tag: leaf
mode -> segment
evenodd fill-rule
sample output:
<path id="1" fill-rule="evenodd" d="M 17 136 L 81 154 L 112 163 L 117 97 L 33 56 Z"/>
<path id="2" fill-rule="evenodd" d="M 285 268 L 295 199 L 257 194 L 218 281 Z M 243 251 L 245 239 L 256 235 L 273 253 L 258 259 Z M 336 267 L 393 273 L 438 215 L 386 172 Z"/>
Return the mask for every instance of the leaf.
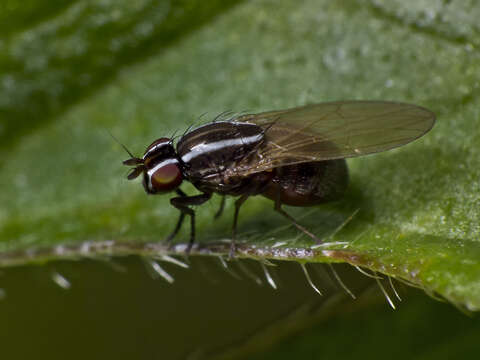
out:
<path id="1" fill-rule="evenodd" d="M 350 99 L 374 99 L 404 101 L 426 106 L 437 114 L 438 123 L 429 135 L 411 145 L 382 154 L 349 160 L 352 184 L 343 201 L 313 208 L 288 208 L 289 213 L 319 237 L 346 245 L 312 249 L 312 242 L 293 229 L 290 224 L 273 212 L 271 201 L 260 198 L 249 200 L 240 213 L 238 257 L 293 260 L 300 262 L 346 262 L 402 279 L 470 310 L 480 309 L 479 221 L 479 111 L 475 101 L 478 90 L 479 31 L 477 23 L 480 8 L 472 3 L 395 1 L 391 2 L 295 2 L 279 5 L 275 2 L 248 3 L 232 8 L 233 2 L 111 2 L 77 1 L 67 6 L 30 1 L 28 7 L 11 7 L 0 44 L 0 114 L 2 118 L 1 141 L 0 247 L 2 265 L 19 264 L 83 256 L 182 253 L 184 246 L 168 250 L 162 242 L 179 216 L 168 203 L 168 197 L 147 197 L 139 184 L 127 183 L 121 162 L 127 155 L 108 135 L 109 131 L 136 154 L 141 154 L 147 144 L 159 137 L 182 133 L 189 125 L 204 122 L 225 110 L 263 111 L 326 101 Z M 220 201 L 216 199 L 197 210 L 198 252 L 227 254 L 229 245 L 219 240 L 230 238 L 232 204 L 229 200 L 223 219 L 211 221 Z M 186 226 L 176 239 L 183 243 L 189 238 Z M 193 187 L 185 186 L 186 193 L 195 193 Z"/>
<path id="2" fill-rule="evenodd" d="M 417 296 L 410 296 L 395 313 L 380 305 L 372 306 L 361 311 L 345 311 L 330 317 L 324 317 L 321 323 L 283 341 L 267 352 L 258 353 L 248 359 L 276 359 L 309 358 L 314 354 L 319 358 L 349 359 L 354 352 L 357 358 L 382 359 L 387 353 L 389 358 L 394 359 L 414 358 L 419 359 L 446 359 L 459 355 L 467 357 L 476 353 L 477 346 L 474 340 L 478 331 L 478 322 L 457 313 L 451 309 L 447 309 L 445 304 L 433 303 Z M 452 335 L 451 328 L 459 329 Z"/>

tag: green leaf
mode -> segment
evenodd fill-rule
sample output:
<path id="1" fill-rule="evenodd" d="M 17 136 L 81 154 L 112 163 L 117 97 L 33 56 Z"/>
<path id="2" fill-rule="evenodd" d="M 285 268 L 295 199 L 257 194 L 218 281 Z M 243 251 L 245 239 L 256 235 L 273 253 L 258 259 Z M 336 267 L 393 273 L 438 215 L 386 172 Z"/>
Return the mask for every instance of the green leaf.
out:
<path id="1" fill-rule="evenodd" d="M 357 359 L 383 359 L 387 353 L 390 359 L 399 359 L 411 358 L 427 360 L 432 359 L 447 359 L 458 356 L 469 357 L 476 353 L 478 346 L 475 341 L 478 331 L 478 321 L 468 318 L 446 308 L 445 304 L 433 303 L 423 298 L 410 296 L 396 313 L 381 305 L 372 306 L 356 311 L 346 310 L 326 317 L 324 312 L 321 323 L 281 342 L 267 352 L 258 353 L 248 359 L 332 358 L 339 359 L 350 359 L 353 353 Z M 451 328 L 459 329 L 452 335 Z M 319 316 L 321 311 L 314 315 Z"/>
<path id="2" fill-rule="evenodd" d="M 205 122 L 225 110 L 263 111 L 325 101 L 349 99 L 378 99 L 410 102 L 428 107 L 437 114 L 438 123 L 429 135 L 406 147 L 377 155 L 349 160 L 352 183 L 343 201 L 313 208 L 288 208 L 289 212 L 308 229 L 328 241 L 346 243 L 326 248 L 311 249 L 312 242 L 272 210 L 272 201 L 260 198 L 250 199 L 241 210 L 238 257 L 293 260 L 301 262 L 346 262 L 405 280 L 471 311 L 480 309 L 479 182 L 479 111 L 475 100 L 479 85 L 479 7 L 473 3 L 394 1 L 386 3 L 365 1 L 329 2 L 306 1 L 301 3 L 253 2 L 231 7 L 236 2 L 184 0 L 180 2 L 132 1 L 83 1 L 52 3 L 30 1 L 26 7 L 12 6 L 2 14 L 0 50 L 1 181 L 0 236 L 1 264 L 7 265 L 83 256 L 138 254 L 173 254 L 183 251 L 181 246 L 168 251 L 162 240 L 171 230 L 178 216 L 166 197 L 147 197 L 138 183 L 127 183 L 121 162 L 127 156 L 108 134 L 108 130 L 137 155 L 155 138 L 181 133 L 190 125 Z M 195 248 L 193 253 L 228 254 L 228 244 L 220 241 L 230 237 L 233 206 L 229 201 L 223 219 L 211 221 L 219 202 L 217 198 L 198 209 L 197 235 L 202 248 Z M 176 241 L 185 242 L 188 238 L 187 225 Z M 194 193 L 193 186 L 185 186 L 185 192 Z"/>

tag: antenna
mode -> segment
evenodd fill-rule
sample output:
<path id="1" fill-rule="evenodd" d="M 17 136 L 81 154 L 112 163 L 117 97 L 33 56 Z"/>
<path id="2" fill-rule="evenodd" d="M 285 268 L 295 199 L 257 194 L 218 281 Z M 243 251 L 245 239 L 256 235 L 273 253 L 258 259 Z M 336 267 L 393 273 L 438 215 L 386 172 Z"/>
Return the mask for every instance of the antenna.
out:
<path id="1" fill-rule="evenodd" d="M 118 140 L 109 130 L 106 130 L 108 134 L 112 137 L 113 140 L 117 143 L 129 154 L 131 158 L 136 158 L 134 159 L 138 158 L 134 156 L 125 145 Z"/>

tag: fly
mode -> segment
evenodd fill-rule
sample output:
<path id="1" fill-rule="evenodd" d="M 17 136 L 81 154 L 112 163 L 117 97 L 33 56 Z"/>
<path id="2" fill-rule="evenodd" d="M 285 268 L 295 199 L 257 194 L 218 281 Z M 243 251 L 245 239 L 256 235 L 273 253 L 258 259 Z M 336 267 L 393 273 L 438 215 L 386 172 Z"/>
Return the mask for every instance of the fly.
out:
<path id="1" fill-rule="evenodd" d="M 344 193 L 348 184 L 348 171 L 345 159 L 384 151 L 404 145 L 424 135 L 434 126 L 435 114 L 424 108 L 410 104 L 382 101 L 344 101 L 310 105 L 283 110 L 235 116 L 228 120 L 209 123 L 184 134 L 175 146 L 171 138 L 158 138 L 147 148 L 142 158 L 134 157 L 124 161 L 124 165 L 133 166 L 127 178 L 131 180 L 143 174 L 143 185 L 147 194 L 160 194 L 175 191 L 177 196 L 170 199 L 170 203 L 181 212 L 173 232 L 166 238 L 170 244 L 178 232 L 186 216 L 190 217 L 191 230 L 187 253 L 195 242 L 195 213 L 191 206 L 204 204 L 215 192 L 223 196 L 220 208 L 215 217 L 222 213 L 226 195 L 238 197 L 235 203 L 230 254 L 234 253 L 238 218 L 241 205 L 251 196 L 262 195 L 274 201 L 274 210 L 285 217 L 298 229 L 319 243 L 320 239 L 300 224 L 283 209 L 281 205 L 298 206 L 312 206 L 339 199 Z M 197 195 L 189 196 L 179 188 L 183 181 L 191 182 L 199 191 Z"/>

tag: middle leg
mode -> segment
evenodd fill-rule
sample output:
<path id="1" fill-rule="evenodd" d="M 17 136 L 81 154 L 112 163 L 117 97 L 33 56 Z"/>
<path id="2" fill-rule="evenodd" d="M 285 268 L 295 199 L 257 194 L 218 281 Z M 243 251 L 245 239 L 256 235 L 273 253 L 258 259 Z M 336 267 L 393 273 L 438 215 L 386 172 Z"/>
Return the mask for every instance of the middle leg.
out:
<path id="1" fill-rule="evenodd" d="M 219 208 L 214 216 L 214 219 L 218 219 L 222 214 L 224 210 L 225 205 L 226 197 L 225 195 L 222 195 L 222 199 Z"/>
<path id="2" fill-rule="evenodd" d="M 234 257 L 234 254 L 236 246 L 235 244 L 237 228 L 237 224 L 239 212 L 241 205 L 246 201 L 249 196 L 248 194 L 245 194 L 239 197 L 235 202 L 235 208 L 233 225 L 232 230 L 232 238 L 230 248 L 229 257 L 232 258 Z"/>

